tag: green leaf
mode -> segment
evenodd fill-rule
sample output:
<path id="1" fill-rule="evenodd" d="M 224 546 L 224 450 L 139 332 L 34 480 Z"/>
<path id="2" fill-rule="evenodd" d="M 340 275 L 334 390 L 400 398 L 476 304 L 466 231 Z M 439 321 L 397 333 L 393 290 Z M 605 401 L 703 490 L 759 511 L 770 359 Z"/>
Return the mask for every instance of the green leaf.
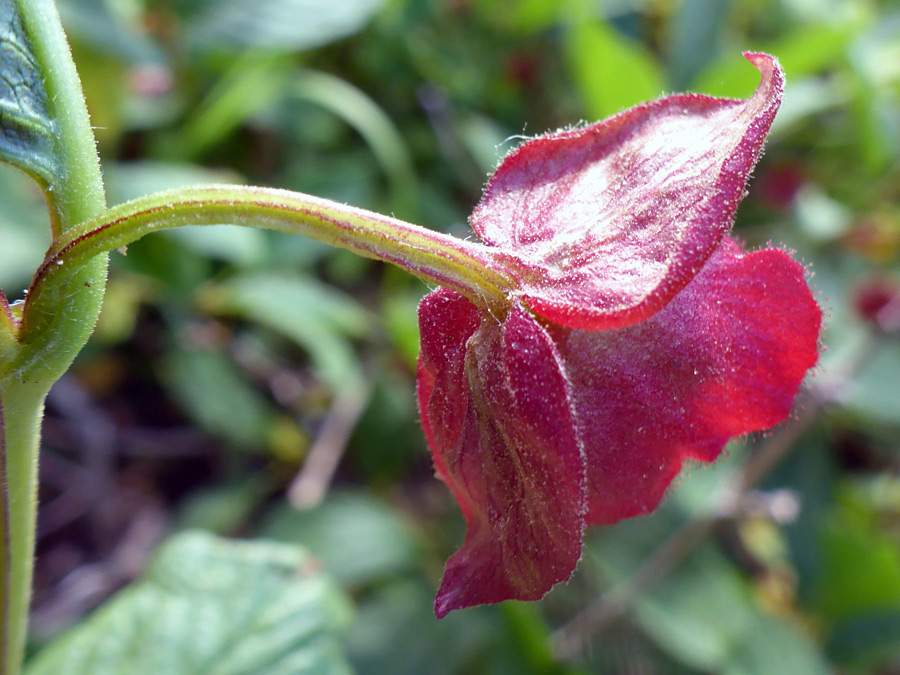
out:
<path id="1" fill-rule="evenodd" d="M 678 5 L 678 9 L 672 19 L 668 32 L 667 59 L 670 85 L 676 90 L 682 90 L 705 65 L 721 51 L 723 40 L 723 30 L 730 11 L 731 0 L 685 0 Z"/>
<path id="2" fill-rule="evenodd" d="M 58 0 L 57 4 L 69 40 L 83 43 L 100 53 L 114 55 L 123 61 L 135 63 L 164 63 L 165 55 L 151 33 L 142 26 L 143 10 L 139 3 L 131 1 L 103 0 Z M 82 72 L 88 72 L 83 67 L 79 58 L 79 65 Z"/>
<path id="3" fill-rule="evenodd" d="M 900 635 L 900 610 L 885 610 L 863 614 L 838 624 L 832 632 L 829 644 L 829 651 L 841 664 L 851 664 L 858 668 L 870 668 L 865 672 L 882 672 L 877 667 L 880 662 L 887 662 L 900 656 L 900 641 L 897 636 Z"/>
<path id="4" fill-rule="evenodd" d="M 844 502 L 821 527 L 823 576 L 818 580 L 817 604 L 820 614 L 833 621 L 849 620 L 866 613 L 885 611 L 900 611 L 900 555 L 895 538 L 876 527 L 876 515 L 869 506 L 857 500 L 855 504 L 846 502 L 855 500 L 852 495 L 843 495 Z"/>
<path id="5" fill-rule="evenodd" d="M 664 88 L 660 70 L 653 58 L 640 44 L 630 41 L 607 24 L 583 19 L 569 30 L 566 41 L 566 49 L 569 66 L 578 85 L 587 113 L 591 119 L 602 119 L 641 102 L 658 97 Z"/>
<path id="6" fill-rule="evenodd" d="M 246 477 L 198 489 L 189 494 L 178 507 L 175 518 L 175 529 L 180 530 L 200 529 L 222 535 L 237 532 L 249 522 L 263 503 L 271 494 L 271 482 L 268 476 L 261 472 Z"/>
<path id="7" fill-rule="evenodd" d="M 798 672 L 807 675 L 826 675 L 833 671 L 811 638 L 791 624 L 759 614 L 751 626 L 738 642 L 721 671 L 725 675 L 793 675 Z"/>
<path id="8" fill-rule="evenodd" d="M 897 32 L 900 27 L 900 14 L 883 16 L 876 26 L 859 37 L 848 52 L 854 98 L 852 107 L 855 118 L 858 150 L 864 164 L 863 168 L 874 174 L 885 170 L 900 154 L 900 134 L 897 130 L 900 123 L 900 115 L 897 110 L 900 93 L 897 86 L 900 81 L 895 69 L 890 67 L 900 56 L 900 47 L 897 40 Z"/>
<path id="9" fill-rule="evenodd" d="M 718 670 L 729 660 L 729 652 L 753 629 L 755 617 L 749 594 L 736 573 L 712 548 L 704 547 L 680 570 L 639 600 L 635 609 L 639 621 L 653 638 L 670 653 L 689 665 L 703 669 Z"/>
<path id="10" fill-rule="evenodd" d="M 205 97 L 191 112 L 189 117 L 169 148 L 170 152 L 182 157 L 193 157 L 213 147 L 253 114 L 265 109 L 285 95 L 288 79 L 294 67 L 290 54 L 262 52 L 251 50 L 234 60 Z"/>
<path id="11" fill-rule="evenodd" d="M 891 425 L 897 425 L 897 421 L 900 417 L 900 399 L 897 395 L 896 383 L 900 377 L 900 343 L 888 342 L 871 358 L 865 363 L 858 374 L 848 385 L 845 395 L 845 406 L 868 422 Z"/>
<path id="12" fill-rule="evenodd" d="M 187 412 L 204 428 L 240 448 L 260 450 L 265 443 L 266 431 L 271 425 L 273 413 L 266 399 L 252 386 L 228 357 L 220 351 L 176 349 L 170 353 L 166 369 L 166 379 L 170 389 Z"/>
<path id="13" fill-rule="evenodd" d="M 26 671 L 30 674 L 96 675 L 134 673 L 234 675 L 252 673 L 261 675 L 350 672 L 337 641 L 337 633 L 348 624 L 350 613 L 346 599 L 322 573 L 308 553 L 296 547 L 268 542 L 232 542 L 196 531 L 176 536 L 163 546 L 142 580 L 123 590 L 85 622 L 40 652 Z"/>
<path id="14" fill-rule="evenodd" d="M 686 665 L 700 670 L 737 675 L 764 673 L 768 675 L 800 673 L 827 673 L 828 669 L 822 656 L 809 636 L 787 623 L 768 617 L 756 604 L 747 584 L 732 564 L 709 544 L 701 547 L 676 570 L 635 600 L 633 616 L 644 632 L 666 652 Z M 611 580 L 620 582 L 631 576 L 644 558 L 634 544 L 626 545 L 630 536 L 642 543 L 648 532 L 635 532 L 636 525 L 616 528 L 593 542 L 585 550 L 586 556 Z M 655 517 L 654 529 L 664 523 L 662 518 Z"/>
<path id="15" fill-rule="evenodd" d="M 321 46 L 356 32 L 361 29 L 382 5 L 383 0 L 342 0 L 338 2 L 331 0 L 181 0 L 178 4 L 188 9 L 187 33 L 189 41 L 202 51 L 216 52 L 254 48 L 275 51 L 299 51 Z"/>
<path id="16" fill-rule="evenodd" d="M 210 310 L 236 316 L 263 324 L 291 339 L 308 351 L 321 376 L 336 389 L 342 388 L 349 379 L 361 377 L 360 366 L 347 337 L 366 337 L 372 329 L 373 317 L 352 298 L 313 280 L 294 275 L 274 273 L 256 273 L 237 276 L 208 291 L 203 302 Z"/>
<path id="17" fill-rule="evenodd" d="M 415 212 L 416 178 L 409 152 L 398 129 L 384 111 L 362 91 L 346 81 L 328 74 L 311 70 L 303 70 L 298 73 L 291 92 L 299 98 L 324 108 L 354 128 L 366 142 L 388 177 L 395 203 L 403 215 L 402 211 Z"/>
<path id="18" fill-rule="evenodd" d="M 369 483 L 382 485 L 394 480 L 403 480 L 420 465 L 423 457 L 422 433 L 415 401 L 415 384 L 404 372 L 385 370 L 377 375 L 373 382 L 373 388 L 367 407 L 354 428 L 348 448 L 348 457 L 355 475 Z M 416 313 L 413 307 L 412 316 Z"/>
<path id="19" fill-rule="evenodd" d="M 357 618 L 348 637 L 348 654 L 359 675 L 449 675 L 476 673 L 495 675 L 586 675 L 590 672 L 655 672 L 651 670 L 587 670 L 555 661 L 550 653 L 550 641 L 546 624 L 536 604 L 508 602 L 496 606 L 471 608 L 437 620 L 432 610 L 434 589 L 433 573 L 427 582 L 409 578 L 380 585 L 360 598 Z M 619 642 L 617 649 L 625 647 Z"/>
<path id="20" fill-rule="evenodd" d="M 44 184 L 52 187 L 61 172 L 62 161 L 59 155 L 54 124 L 48 112 L 48 101 L 41 74 L 29 39 L 25 32 L 15 3 L 10 0 L 4 0 L 0 5 L 0 159 L 20 168 L 36 178 Z"/>
<path id="21" fill-rule="evenodd" d="M 420 563 L 419 545 L 411 526 L 402 512 L 392 509 L 380 501 L 364 495 L 347 492 L 331 493 L 322 504 L 311 510 L 300 512 L 288 507 L 275 511 L 264 523 L 261 530 L 263 536 L 280 541 L 302 543 L 325 562 L 325 567 L 343 583 L 356 585 L 370 583 L 415 569 Z"/>
<path id="22" fill-rule="evenodd" d="M 771 43 L 759 45 L 759 50 L 776 55 L 785 71 L 790 86 L 804 78 L 808 78 L 841 61 L 851 40 L 859 33 L 860 24 L 856 22 L 838 25 L 822 24 L 801 27 Z M 697 75 L 689 85 L 692 90 L 712 95 L 730 97 L 744 97 L 758 85 L 759 76 L 752 69 L 748 69 L 746 59 L 736 50 L 726 54 L 712 63 Z"/>
<path id="23" fill-rule="evenodd" d="M 567 9 L 566 3 L 548 2 L 544 0 L 475 0 L 472 4 L 474 9 L 507 30 L 511 29 L 527 35 L 546 29 L 555 24 Z"/>

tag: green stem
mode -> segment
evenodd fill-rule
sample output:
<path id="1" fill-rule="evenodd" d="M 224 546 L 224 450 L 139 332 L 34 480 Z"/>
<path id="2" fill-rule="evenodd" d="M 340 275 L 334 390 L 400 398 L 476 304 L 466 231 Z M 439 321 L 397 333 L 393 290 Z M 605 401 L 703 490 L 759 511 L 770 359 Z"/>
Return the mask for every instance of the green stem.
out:
<path id="1" fill-rule="evenodd" d="M 0 529 L 2 529 L 2 549 L 4 553 L 4 563 L 0 569 L 0 600 L 6 608 L 13 602 L 10 596 L 12 571 L 9 562 L 15 559 L 12 555 L 12 544 L 10 538 L 10 515 L 9 500 L 10 502 L 6 445 L 6 437 L 7 433 L 2 395 L 0 393 Z M 0 625 L 0 663 L 8 665 L 7 653 L 9 646 L 10 623 L 5 615 Z"/>
<path id="2" fill-rule="evenodd" d="M 45 393 L 42 388 L 37 389 L 19 386 L 8 386 L 5 382 L 0 385 L 0 504 L 2 508 L 2 542 L 4 558 L 0 573 L 0 599 L 4 613 L 0 635 L 0 654 L 4 675 L 14 675 L 20 672 L 27 630 L 36 521 L 37 483 L 37 463 L 40 423 Z"/>
<path id="3" fill-rule="evenodd" d="M 62 170 L 47 193 L 54 239 L 74 226 L 105 211 L 106 199 L 95 142 L 80 82 L 62 26 L 53 0 L 15 0 L 37 64 L 42 75 L 50 118 L 54 120 L 56 147 Z M 18 337 L 21 347 L 16 363 L 15 374 L 20 381 L 29 383 L 42 382 L 48 389 L 65 371 L 91 335 L 100 311 L 106 283 L 107 257 L 104 253 L 55 280 L 53 303 L 44 303 L 40 312 L 31 312 L 34 318 L 27 338 L 20 329 Z M 39 345 L 29 342 L 38 336 Z"/>
<path id="4" fill-rule="evenodd" d="M 43 401 L 54 381 L 63 373 L 89 336 L 99 314 L 106 277 L 106 255 L 99 255 L 57 281 L 51 295 L 57 302 L 44 304 L 40 318 L 46 319 L 34 323 L 31 334 L 42 347 L 29 344 L 11 313 L 2 319 L 16 330 L 6 332 L 17 339 L 0 344 L 0 495 L 0 543 L 3 552 L 0 561 L 0 656 L 4 675 L 17 675 L 21 669 L 27 632 L 36 521 L 38 452 Z M 12 0 L 15 4 L 45 88 L 49 116 L 53 120 L 60 173 L 46 189 L 52 234 L 55 238 L 73 226 L 106 210 L 106 203 L 95 143 L 79 80 L 53 0 Z"/>
<path id="5" fill-rule="evenodd" d="M 23 334 L 29 342 L 33 324 L 45 305 L 58 306 L 55 289 L 71 268 L 99 253 L 126 245 L 151 232 L 187 225 L 238 224 L 304 235 L 335 246 L 351 250 L 360 255 L 389 262 L 426 281 L 458 290 L 477 304 L 503 315 L 510 297 L 519 286 L 514 259 L 498 249 L 463 240 L 378 214 L 307 195 L 274 189 L 234 186 L 209 186 L 182 189 L 155 194 L 123 204 L 66 232 L 53 243 L 33 282 L 23 321 Z"/>

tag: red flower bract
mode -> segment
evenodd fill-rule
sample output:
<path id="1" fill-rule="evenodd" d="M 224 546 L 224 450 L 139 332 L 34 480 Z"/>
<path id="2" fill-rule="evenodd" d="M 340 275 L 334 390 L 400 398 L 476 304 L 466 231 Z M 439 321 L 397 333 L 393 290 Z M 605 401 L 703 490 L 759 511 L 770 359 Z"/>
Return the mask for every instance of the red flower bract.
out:
<path id="1" fill-rule="evenodd" d="M 511 599 L 538 599 L 554 584 L 570 577 L 579 557 L 585 525 L 610 523 L 654 510 L 685 460 L 714 461 L 730 437 L 773 427 L 788 415 L 803 377 L 816 362 L 821 313 L 806 284 L 802 267 L 777 248 L 747 253 L 726 234 L 781 99 L 783 75 L 774 57 L 746 54 L 763 75 L 756 93 L 746 102 L 683 94 L 644 104 L 589 127 L 539 137 L 514 150 L 497 169 L 471 219 L 480 238 L 501 250 L 520 282 L 503 313 L 480 307 L 457 292 L 439 287 L 418 308 L 422 343 L 418 373 L 418 405 L 438 476 L 449 485 L 465 516 L 468 530 L 462 547 L 448 562 L 434 609 L 439 617 L 456 608 Z"/>

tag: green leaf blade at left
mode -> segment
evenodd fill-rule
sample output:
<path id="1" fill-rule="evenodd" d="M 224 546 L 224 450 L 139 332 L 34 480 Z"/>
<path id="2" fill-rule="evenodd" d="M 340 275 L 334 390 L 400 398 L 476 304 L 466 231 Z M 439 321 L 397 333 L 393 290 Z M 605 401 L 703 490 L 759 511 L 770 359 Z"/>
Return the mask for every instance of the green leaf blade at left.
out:
<path id="1" fill-rule="evenodd" d="M 62 163 L 59 155 L 56 137 L 56 128 L 49 113 L 47 95 L 36 59 L 22 24 L 18 10 L 12 0 L 0 0 L 0 159 L 23 170 L 51 189 L 61 172 Z"/>
<path id="2" fill-rule="evenodd" d="M 318 674 L 349 674 L 337 637 L 350 620 L 349 604 L 339 590 L 318 569 L 318 563 L 304 550 L 289 545 L 257 541 L 227 541 L 202 532 L 186 532 L 170 540 L 161 549 L 142 580 L 120 592 L 90 618 L 40 652 L 25 671 L 30 675 L 65 673 L 72 675 L 117 675 L 123 673 L 207 673 L 219 675 L 254 673 L 259 675 Z"/>

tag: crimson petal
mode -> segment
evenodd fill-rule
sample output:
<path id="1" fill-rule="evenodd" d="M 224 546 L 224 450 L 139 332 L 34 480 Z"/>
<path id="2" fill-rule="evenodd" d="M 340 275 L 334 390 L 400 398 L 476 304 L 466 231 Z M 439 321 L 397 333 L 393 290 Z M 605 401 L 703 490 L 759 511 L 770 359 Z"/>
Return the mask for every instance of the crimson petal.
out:
<path id="1" fill-rule="evenodd" d="M 462 548 L 449 559 L 434 609 L 439 618 L 454 609 L 510 599 L 533 600 L 542 597 L 555 583 L 569 578 L 580 556 L 585 510 L 585 463 L 574 420 L 571 399 L 557 351 L 547 332 L 521 306 L 513 306 L 502 325 L 480 311 L 459 293 L 441 288 L 425 297 L 419 307 L 422 347 L 419 364 L 419 408 L 438 477 L 448 484 L 464 514 L 468 530 Z"/>
<path id="2" fill-rule="evenodd" d="M 685 460 L 714 461 L 730 437 L 773 427 L 786 418 L 805 373 L 816 363 L 821 313 L 807 286 L 802 267 L 781 250 L 768 249 L 742 255 L 738 244 L 726 238 L 701 272 L 664 309 L 640 324 L 608 331 L 589 332 L 558 327 L 551 330 L 569 376 L 588 463 L 589 524 L 606 524 L 654 510 Z"/>
<path id="3" fill-rule="evenodd" d="M 472 226 L 485 243 L 506 249 L 520 265 L 525 300 L 534 312 L 561 325 L 583 329 L 616 328 L 640 321 L 663 307 L 698 272 L 729 228 L 781 99 L 784 75 L 773 56 L 747 52 L 745 56 L 762 72 L 761 84 L 748 101 L 689 94 L 672 96 L 646 103 L 590 126 L 540 137 L 525 143 L 507 156 L 488 183 L 484 197 L 470 218 Z"/>

